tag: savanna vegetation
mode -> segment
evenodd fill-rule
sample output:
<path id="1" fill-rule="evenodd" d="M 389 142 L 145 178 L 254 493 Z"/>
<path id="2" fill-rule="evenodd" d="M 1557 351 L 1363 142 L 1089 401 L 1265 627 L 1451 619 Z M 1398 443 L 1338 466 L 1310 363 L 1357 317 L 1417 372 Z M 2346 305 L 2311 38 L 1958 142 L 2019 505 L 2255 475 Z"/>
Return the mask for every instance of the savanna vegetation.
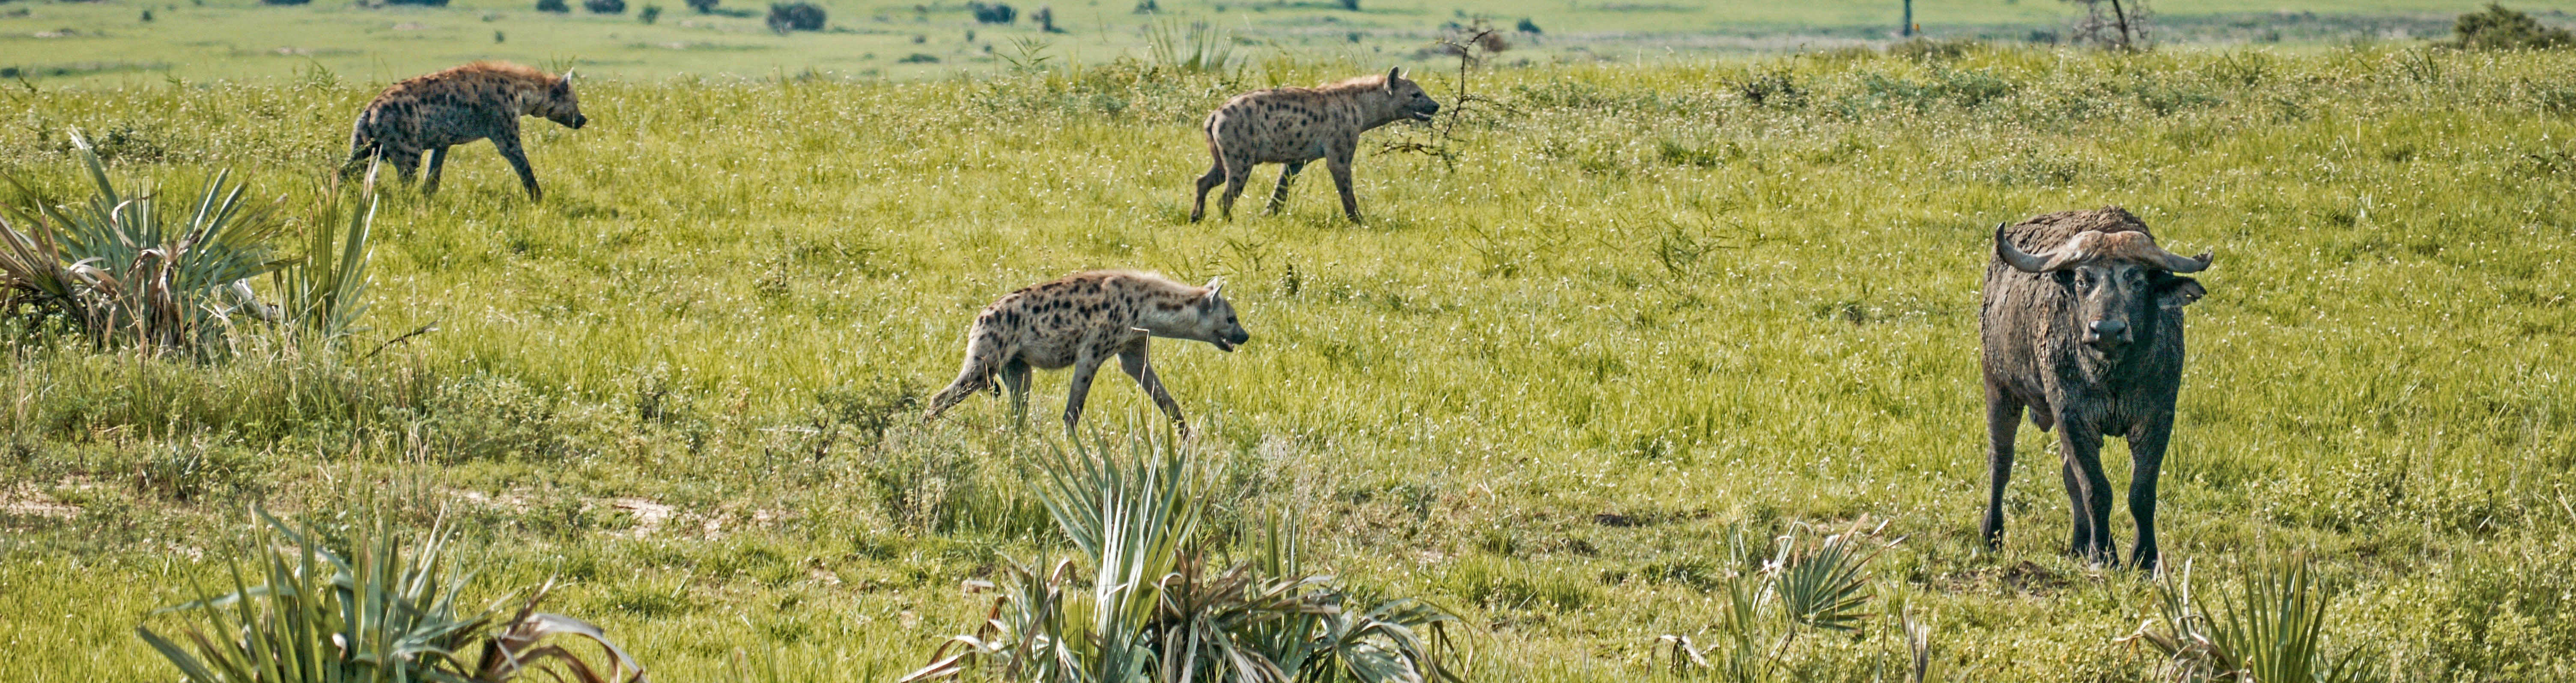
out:
<path id="1" fill-rule="evenodd" d="M 1195 586 L 1313 585 L 1245 603 L 1307 629 L 1257 643 L 1220 623 L 1242 648 L 1380 663 L 1406 640 L 1330 652 L 1312 595 L 1406 628 L 1422 658 L 1471 680 L 2170 680 L 2181 676 L 2530 682 L 2576 678 L 2576 489 L 2576 351 L 2575 254 L 2576 55 L 2413 46 L 2131 54 L 1959 45 L 1645 66 L 1582 64 L 1419 73 L 1456 119 L 1374 132 L 1356 170 L 1371 223 L 1343 223 L 1327 184 L 1308 177 L 1281 215 L 1187 225 L 1187 188 L 1206 161 L 1194 123 L 1229 93 L 1377 71 L 1370 63 L 1308 58 L 1186 70 L 1133 60 L 920 83 L 805 78 L 584 83 L 585 130 L 529 121 L 529 153 L 550 192 L 532 205 L 488 146 L 459 147 L 434 202 L 394 189 L 374 209 L 361 316 L 326 338 L 235 316 L 213 354 L 102 340 L 25 305 L 12 311 L 0 417 L 0 680 L 170 680 L 178 674 L 134 629 L 181 634 L 203 617 L 153 610 L 233 590 L 236 561 L 253 583 L 286 529 L 343 549 L 440 528 L 465 607 L 556 580 L 543 607 L 592 622 L 660 680 L 884 681 L 925 669 L 953 635 L 1038 633 L 985 625 L 996 599 L 1062 589 L 1129 606 L 1104 567 L 1189 568 Z M 2066 498 L 2028 435 L 2003 548 L 1989 553 L 1976 537 L 1985 466 L 1975 342 L 1977 288 L 1996 222 L 2112 203 L 2137 212 L 2174 251 L 2209 250 L 2159 519 L 2169 574 L 2091 567 L 2065 555 Z M 352 226 L 351 188 L 331 184 L 352 113 L 381 86 L 310 68 L 293 80 L 8 90 L 0 169 L 25 184 L 11 202 L 79 201 L 93 185 L 66 130 L 83 129 L 117 184 L 193 199 L 225 168 L 276 216 L 275 253 L 308 258 Z M 1155 363 L 1200 431 L 1171 445 L 1140 390 L 1104 375 L 1079 440 L 980 396 L 933 424 L 917 423 L 919 397 L 951 376 L 973 311 L 1011 288 L 1097 266 L 1153 269 L 1193 282 L 1220 275 L 1254 339 L 1234 354 L 1167 342 Z M 1135 488 L 1071 464 L 1112 453 L 1187 493 L 1189 524 L 1141 555 L 1102 551 L 1090 493 Z M 1003 675 L 1012 656 L 988 647 L 964 674 Z M 1035 415 L 1050 414 L 1065 378 L 1041 373 Z M 255 299 L 279 300 L 277 280 L 253 279 Z M 253 502 L 291 522 L 254 522 Z"/>

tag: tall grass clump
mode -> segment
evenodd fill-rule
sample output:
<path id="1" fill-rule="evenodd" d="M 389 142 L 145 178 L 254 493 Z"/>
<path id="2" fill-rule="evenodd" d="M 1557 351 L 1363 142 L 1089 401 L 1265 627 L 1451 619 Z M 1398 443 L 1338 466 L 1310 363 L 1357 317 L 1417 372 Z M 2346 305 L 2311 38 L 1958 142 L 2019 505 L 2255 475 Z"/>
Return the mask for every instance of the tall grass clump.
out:
<path id="1" fill-rule="evenodd" d="M 182 633 L 187 645 L 142 626 L 135 633 L 181 672 L 188 683 L 316 683 L 424 681 L 447 683 L 507 683 L 528 672 L 543 672 L 556 681 L 587 683 L 641 683 L 644 670 L 595 626 L 571 617 L 533 611 L 553 586 L 540 586 L 521 600 L 505 595 L 478 611 L 464 607 L 459 598 L 473 573 L 457 574 L 445 554 L 454 532 L 439 529 L 406 543 L 380 523 L 370 532 L 352 533 L 348 550 L 328 548 L 323 531 L 308 527 L 298 530 L 254 507 L 253 574 L 264 581 L 252 586 L 239 566 L 233 568 L 234 590 L 158 611 L 196 616 Z M 593 641 L 602 654 L 586 657 L 548 637 L 573 636 Z M 499 618 L 514 602 L 515 615 Z"/>
<path id="2" fill-rule="evenodd" d="M 1215 535 L 1206 525 L 1214 487 L 1191 449 L 1141 437 L 1130 437 L 1123 455 L 1104 442 L 1091 449 L 1055 452 L 1040 464 L 1039 496 L 1078 557 L 1058 561 L 1042 573 L 1031 565 L 1013 563 L 996 589 L 999 594 L 976 634 L 955 636 L 938 650 L 931 664 L 904 677 L 907 682 L 955 677 L 979 668 L 1006 680 L 1176 683 L 1196 680 L 1270 682 L 1349 679 L 1371 683 L 1463 680 L 1449 632 L 1459 619 L 1441 607 L 1413 598 L 1361 605 L 1331 577 L 1303 573 L 1295 533 L 1274 520 L 1254 558 L 1229 565 L 1216 561 Z"/>
<path id="3" fill-rule="evenodd" d="M 1185 26 L 1174 21 L 1153 23 L 1144 28 L 1148 54 L 1152 63 L 1163 68 L 1184 73 L 1210 73 L 1229 77 L 1242 67 L 1240 56 L 1236 54 L 1231 35 L 1227 31 L 1217 28 L 1206 22 L 1192 22 Z"/>

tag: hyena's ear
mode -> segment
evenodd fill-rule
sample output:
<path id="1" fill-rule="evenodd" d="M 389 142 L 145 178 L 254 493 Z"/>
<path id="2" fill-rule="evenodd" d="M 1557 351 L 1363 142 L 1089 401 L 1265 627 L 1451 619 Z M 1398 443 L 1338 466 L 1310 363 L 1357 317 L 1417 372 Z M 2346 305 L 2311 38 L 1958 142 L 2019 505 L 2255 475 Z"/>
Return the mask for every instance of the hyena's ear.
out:
<path id="1" fill-rule="evenodd" d="M 1382 89 L 1388 92 L 1393 92 L 1395 84 L 1401 79 L 1401 66 L 1396 67 L 1391 67 L 1384 80 L 1382 85 Z"/>
<path id="2" fill-rule="evenodd" d="M 1221 289 L 1223 285 L 1222 276 L 1214 277 L 1203 287 L 1206 291 L 1205 296 L 1210 299 L 1215 299 L 1219 297 Z"/>

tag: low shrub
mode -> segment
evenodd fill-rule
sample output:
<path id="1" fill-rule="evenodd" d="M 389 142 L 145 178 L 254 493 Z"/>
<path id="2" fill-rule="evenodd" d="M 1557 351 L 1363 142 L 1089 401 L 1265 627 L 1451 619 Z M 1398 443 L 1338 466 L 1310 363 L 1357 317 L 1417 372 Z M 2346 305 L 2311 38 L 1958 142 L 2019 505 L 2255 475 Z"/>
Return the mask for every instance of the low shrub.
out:
<path id="1" fill-rule="evenodd" d="M 767 24 L 771 30 L 783 34 L 793 31 L 821 31 L 826 21 L 826 13 L 819 5 L 803 2 L 794 3 L 775 3 L 771 5 L 767 20 Z"/>
<path id="2" fill-rule="evenodd" d="M 542 12 L 561 13 L 568 13 L 570 8 L 566 0 L 538 0 L 535 6 L 535 9 Z"/>
<path id="3" fill-rule="evenodd" d="M 583 0 L 583 6 L 586 11 L 596 14 L 623 14 L 626 9 L 626 3 L 622 0 Z"/>

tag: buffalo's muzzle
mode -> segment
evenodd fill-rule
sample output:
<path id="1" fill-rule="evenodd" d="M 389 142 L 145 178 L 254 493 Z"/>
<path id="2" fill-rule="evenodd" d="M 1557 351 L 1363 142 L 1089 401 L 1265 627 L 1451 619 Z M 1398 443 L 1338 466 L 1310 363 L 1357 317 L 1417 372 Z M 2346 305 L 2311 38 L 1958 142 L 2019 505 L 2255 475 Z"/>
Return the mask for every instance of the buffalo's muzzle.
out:
<path id="1" fill-rule="evenodd" d="M 2114 320 L 2098 320 L 2090 323 L 2083 339 L 2085 344 L 2097 346 L 2115 346 L 2127 344 L 2130 340 L 2125 322 Z"/>

